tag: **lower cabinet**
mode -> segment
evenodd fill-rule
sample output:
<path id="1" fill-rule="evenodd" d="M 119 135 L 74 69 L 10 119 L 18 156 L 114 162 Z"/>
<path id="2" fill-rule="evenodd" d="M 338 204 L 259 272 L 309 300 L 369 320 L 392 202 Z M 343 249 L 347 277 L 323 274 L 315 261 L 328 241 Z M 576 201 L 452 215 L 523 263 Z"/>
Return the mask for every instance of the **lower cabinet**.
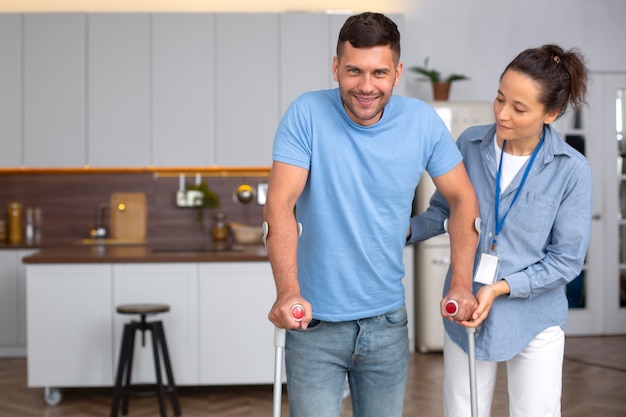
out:
<path id="1" fill-rule="evenodd" d="M 273 360 L 274 354 L 273 335 L 274 327 L 267 317 L 275 297 L 275 289 L 272 272 L 269 262 L 249 262 L 245 263 L 208 263 L 200 264 L 199 271 L 199 340 L 200 352 L 199 361 L 200 383 L 204 385 L 219 384 L 248 384 L 269 383 L 273 382 Z"/>
<path id="2" fill-rule="evenodd" d="M 112 306 L 111 275 L 112 265 L 104 264 L 60 264 L 55 266 L 41 265 L 28 265 L 26 269 L 27 273 L 27 364 L 28 386 L 32 387 L 51 386 L 68 387 L 81 386 L 111 386 L 113 379 Z"/>
<path id="3" fill-rule="evenodd" d="M 26 301 L 25 290 L 25 268 L 22 262 L 22 258 L 34 253 L 33 249 L 9 249 L 0 251 L 0 357 L 22 357 L 26 355 Z"/>
<path id="4" fill-rule="evenodd" d="M 170 311 L 148 319 L 163 320 L 176 385 L 244 384 L 269 383 L 273 382 L 273 327 L 266 317 L 275 296 L 273 278 L 269 262 L 231 263 L 213 263 L 79 264 L 27 265 L 28 341 L 28 387 L 43 387 L 113 386 L 124 324 L 139 317 L 115 313 L 119 304 L 140 303 L 162 303 L 170 305 Z M 138 336 L 136 341 L 132 380 L 139 383 L 155 381 L 150 336 L 147 332 L 145 348 Z"/>
<path id="5" fill-rule="evenodd" d="M 170 311 L 153 316 L 148 316 L 146 320 L 162 320 L 176 385 L 194 385 L 198 383 L 198 292 L 197 277 L 198 263 L 172 263 L 170 264 L 113 264 L 113 304 L 110 309 L 114 317 L 114 326 L 112 335 L 114 350 L 114 364 L 117 365 L 120 352 L 124 324 L 132 320 L 139 320 L 139 316 L 119 314 L 114 311 L 118 305 L 152 303 L 170 305 Z M 133 362 L 132 380 L 138 383 L 156 381 L 150 332 L 146 332 L 144 347 L 140 335 L 136 334 Z M 118 369 L 115 365 L 114 376 Z"/>
<path id="6" fill-rule="evenodd" d="M 176 385 L 272 384 L 274 365 L 273 326 L 266 317 L 275 299 L 275 289 L 270 262 L 210 262 L 201 263 L 26 264 L 28 386 L 52 388 L 113 385 L 118 362 L 124 323 L 139 317 L 117 314 L 116 307 L 121 304 L 140 303 L 163 303 L 170 305 L 170 311 L 147 319 L 163 320 Z M 141 337 L 137 337 L 133 367 L 133 382 L 154 382 L 153 356 L 148 332 L 145 346 L 141 346 Z M 413 317 L 413 250 L 408 247 L 405 251 L 407 306 L 409 317 Z M 413 325 L 412 320 L 409 326 L 409 339 L 414 347 Z M 53 395 L 45 399 L 52 404 L 58 398 Z"/>

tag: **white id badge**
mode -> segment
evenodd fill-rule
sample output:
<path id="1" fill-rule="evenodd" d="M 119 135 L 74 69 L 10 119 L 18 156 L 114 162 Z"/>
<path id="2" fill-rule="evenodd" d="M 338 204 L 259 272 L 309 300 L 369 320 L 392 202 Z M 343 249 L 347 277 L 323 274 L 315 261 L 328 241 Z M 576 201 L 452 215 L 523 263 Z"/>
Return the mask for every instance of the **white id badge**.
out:
<path id="1" fill-rule="evenodd" d="M 474 281 L 480 283 L 487 285 L 491 284 L 495 281 L 497 274 L 499 263 L 499 257 L 495 255 L 486 253 L 482 253 L 480 259 L 477 269 L 475 274 Z"/>

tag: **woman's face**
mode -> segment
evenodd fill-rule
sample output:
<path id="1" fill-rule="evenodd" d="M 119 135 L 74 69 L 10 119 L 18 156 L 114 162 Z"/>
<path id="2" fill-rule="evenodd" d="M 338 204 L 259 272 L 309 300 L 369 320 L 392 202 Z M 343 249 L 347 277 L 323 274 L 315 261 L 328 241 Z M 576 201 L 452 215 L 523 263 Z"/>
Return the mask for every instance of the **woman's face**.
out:
<path id="1" fill-rule="evenodd" d="M 556 119 L 558 112 L 554 111 L 546 112 L 544 105 L 539 100 L 541 85 L 525 75 L 513 70 L 507 70 L 501 79 L 497 95 L 493 105 L 496 122 L 496 131 L 499 142 L 503 140 L 510 141 L 517 141 L 521 143 L 536 144 L 540 140 L 544 124 L 550 123 Z"/>

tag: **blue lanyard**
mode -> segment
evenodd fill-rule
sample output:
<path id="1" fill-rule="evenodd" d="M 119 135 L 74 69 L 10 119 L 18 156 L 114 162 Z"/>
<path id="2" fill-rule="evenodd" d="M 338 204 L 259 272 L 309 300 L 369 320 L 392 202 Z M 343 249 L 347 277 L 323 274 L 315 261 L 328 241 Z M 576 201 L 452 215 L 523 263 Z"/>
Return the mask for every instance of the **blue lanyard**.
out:
<path id="1" fill-rule="evenodd" d="M 503 143 L 500 158 L 496 180 L 495 201 L 495 218 L 496 224 L 495 231 L 495 235 L 492 241 L 491 250 L 494 250 L 497 244 L 497 237 L 503 226 L 505 220 L 511 208 L 519 196 L 536 157 L 544 141 L 545 135 L 545 129 L 538 145 L 532 153 L 518 189 L 512 200 L 510 205 L 503 217 L 499 221 L 498 217 L 501 191 L 500 186 L 502 171 L 502 166 L 504 150 L 507 141 L 503 141 Z"/>

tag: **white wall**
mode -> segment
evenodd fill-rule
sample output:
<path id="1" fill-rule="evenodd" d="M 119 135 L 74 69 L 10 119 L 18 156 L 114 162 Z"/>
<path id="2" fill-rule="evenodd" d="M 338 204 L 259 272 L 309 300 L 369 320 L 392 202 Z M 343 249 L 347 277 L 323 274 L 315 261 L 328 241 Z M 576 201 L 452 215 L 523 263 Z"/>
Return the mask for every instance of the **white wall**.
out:
<path id="1" fill-rule="evenodd" d="M 458 72 L 468 75 L 472 80 L 455 83 L 452 88 L 451 100 L 494 100 L 499 76 L 508 62 L 524 49 L 554 42 L 566 48 L 577 47 L 582 50 L 592 71 L 626 71 L 626 54 L 623 46 L 626 42 L 626 1 L 618 0 L 423 0 L 409 2 L 404 26 L 402 59 L 406 67 L 422 63 L 426 56 L 430 57 L 430 65 L 445 73 Z M 429 97 L 430 92 L 425 83 L 413 81 L 418 77 L 407 70 L 404 75 L 409 94 Z"/>

